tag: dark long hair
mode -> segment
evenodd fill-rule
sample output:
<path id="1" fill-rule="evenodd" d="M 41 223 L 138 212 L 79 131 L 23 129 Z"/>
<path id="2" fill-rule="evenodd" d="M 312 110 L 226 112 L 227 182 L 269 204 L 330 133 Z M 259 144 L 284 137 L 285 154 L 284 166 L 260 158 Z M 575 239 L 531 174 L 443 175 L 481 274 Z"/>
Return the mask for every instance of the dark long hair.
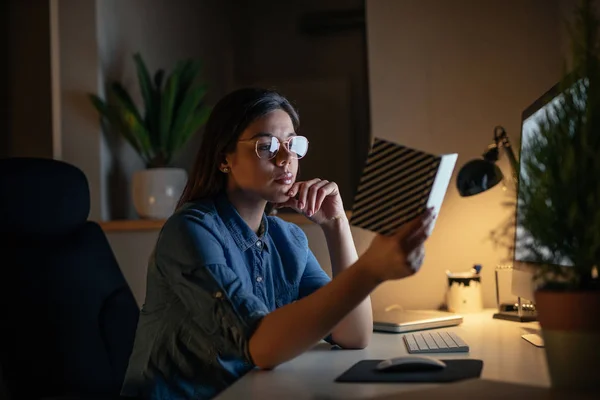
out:
<path id="1" fill-rule="evenodd" d="M 295 130 L 299 128 L 299 117 L 296 110 L 285 97 L 275 91 L 257 88 L 243 88 L 232 92 L 221 99 L 215 106 L 207 122 L 201 143 L 194 164 L 193 169 L 178 203 L 177 208 L 188 202 L 215 196 L 224 189 L 227 181 L 226 175 L 220 171 L 220 165 L 225 159 L 225 155 L 234 151 L 238 140 L 243 131 L 255 120 L 275 110 L 283 110 L 290 116 Z"/>

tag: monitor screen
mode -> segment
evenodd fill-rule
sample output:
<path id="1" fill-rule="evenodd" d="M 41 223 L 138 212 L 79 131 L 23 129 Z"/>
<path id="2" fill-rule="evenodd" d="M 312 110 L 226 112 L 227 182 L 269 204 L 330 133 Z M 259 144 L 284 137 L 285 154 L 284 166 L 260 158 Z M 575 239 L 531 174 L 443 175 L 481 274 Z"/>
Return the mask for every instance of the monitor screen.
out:
<path id="1" fill-rule="evenodd" d="M 531 235 L 522 225 L 522 220 L 519 211 L 521 205 L 518 197 L 517 202 L 515 222 L 515 235 L 513 267 L 517 272 L 513 274 L 512 292 L 515 295 L 532 300 L 533 283 L 531 279 L 537 265 L 552 258 L 555 265 L 572 266 L 571 260 L 563 255 L 551 254 L 549 249 L 545 248 L 536 242 L 536 238 Z M 560 91 L 560 86 L 557 84 L 537 99 L 522 112 L 522 124 L 519 157 L 521 161 L 528 159 L 528 148 L 539 133 L 538 125 L 547 118 L 555 117 L 554 108 L 564 95 Z M 519 162 L 520 168 L 518 175 L 519 183 L 525 181 L 529 179 L 523 166 L 523 162 Z M 582 80 L 576 83 L 582 85 Z M 535 248 L 535 252 L 530 249 Z M 519 188 L 523 187 L 519 184 Z"/>
<path id="2" fill-rule="evenodd" d="M 558 85 L 556 85 L 538 99 L 522 113 L 522 125 L 519 158 L 522 161 L 528 158 L 528 148 L 539 133 L 538 127 L 541 122 L 549 117 L 554 117 L 554 106 L 556 106 L 563 96 L 559 91 Z M 540 256 L 531 251 L 533 246 L 540 254 L 544 254 L 546 260 L 551 257 L 550 251 L 542 246 L 536 244 L 536 240 L 522 225 L 522 217 L 519 212 L 520 207 L 520 195 L 517 200 L 514 260 L 518 262 L 536 263 L 541 262 Z M 523 182 L 529 179 L 523 167 L 524 163 L 520 162 L 520 168 L 518 176 L 519 182 Z M 570 260 L 563 257 L 558 263 L 562 265 L 570 265 Z M 523 186 L 519 184 L 519 190 Z"/>

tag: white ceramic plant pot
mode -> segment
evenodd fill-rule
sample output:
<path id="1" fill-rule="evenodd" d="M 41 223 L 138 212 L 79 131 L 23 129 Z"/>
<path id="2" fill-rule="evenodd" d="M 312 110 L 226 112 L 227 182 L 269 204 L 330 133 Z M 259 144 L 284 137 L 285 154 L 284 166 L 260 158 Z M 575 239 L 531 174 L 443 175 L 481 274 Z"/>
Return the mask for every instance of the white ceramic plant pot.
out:
<path id="1" fill-rule="evenodd" d="M 134 172 L 132 180 L 132 195 L 134 206 L 138 214 L 141 218 L 154 219 L 164 219 L 169 217 L 173 212 L 186 184 L 187 178 L 187 174 L 185 170 L 180 168 L 153 168 Z"/>

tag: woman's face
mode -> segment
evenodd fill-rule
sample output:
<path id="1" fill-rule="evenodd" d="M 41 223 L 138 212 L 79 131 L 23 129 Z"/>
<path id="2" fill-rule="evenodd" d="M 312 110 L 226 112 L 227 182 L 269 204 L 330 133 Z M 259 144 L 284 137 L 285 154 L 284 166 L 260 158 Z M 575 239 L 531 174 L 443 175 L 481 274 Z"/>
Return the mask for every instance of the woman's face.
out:
<path id="1" fill-rule="evenodd" d="M 291 118 L 284 110 L 275 110 L 252 122 L 242 133 L 237 142 L 235 151 L 226 155 L 226 164 L 222 164 L 220 168 L 229 167 L 227 187 L 230 192 L 241 192 L 250 199 L 259 200 L 264 200 L 275 203 L 286 202 L 289 197 L 287 193 L 295 181 L 298 168 L 298 160 L 289 153 L 283 143 L 296 135 Z M 280 141 L 280 145 L 275 157 L 268 159 L 265 155 L 274 141 L 273 137 Z M 257 152 L 257 140 L 259 152 L 264 158 L 260 158 Z"/>

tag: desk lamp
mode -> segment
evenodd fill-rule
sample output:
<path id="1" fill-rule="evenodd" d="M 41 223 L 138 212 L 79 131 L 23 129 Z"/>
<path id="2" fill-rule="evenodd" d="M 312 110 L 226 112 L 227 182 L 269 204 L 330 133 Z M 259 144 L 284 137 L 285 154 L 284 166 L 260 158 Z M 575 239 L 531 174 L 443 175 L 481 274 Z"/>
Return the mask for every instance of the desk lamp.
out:
<path id="1" fill-rule="evenodd" d="M 460 170 L 457 177 L 457 186 L 460 196 L 465 197 L 475 195 L 490 189 L 495 186 L 503 180 L 504 176 L 500 169 L 496 164 L 499 158 L 499 149 L 503 148 L 509 160 L 512 171 L 513 179 L 516 183 L 519 167 L 518 162 L 512 148 L 507 134 L 505 130 L 501 125 L 494 128 L 494 142 L 488 146 L 488 148 L 481 159 L 475 159 L 467 162 Z M 533 313 L 535 307 L 531 304 L 523 304 L 519 295 L 517 305 L 504 304 L 500 304 L 499 300 L 498 279 L 498 271 L 496 271 L 496 294 L 499 311 L 494 314 L 494 318 L 523 322 L 537 320 Z"/>
<path id="2" fill-rule="evenodd" d="M 457 179 L 457 187 L 460 195 L 464 197 L 475 195 L 485 191 L 493 187 L 503 180 L 504 177 L 502 172 L 496 164 L 499 158 L 499 149 L 503 148 L 510 162 L 513 173 L 513 178 L 516 179 L 518 168 L 518 163 L 505 130 L 502 126 L 496 126 L 494 130 L 494 142 L 489 145 L 482 159 L 475 159 L 468 162 L 460 169 Z"/>

